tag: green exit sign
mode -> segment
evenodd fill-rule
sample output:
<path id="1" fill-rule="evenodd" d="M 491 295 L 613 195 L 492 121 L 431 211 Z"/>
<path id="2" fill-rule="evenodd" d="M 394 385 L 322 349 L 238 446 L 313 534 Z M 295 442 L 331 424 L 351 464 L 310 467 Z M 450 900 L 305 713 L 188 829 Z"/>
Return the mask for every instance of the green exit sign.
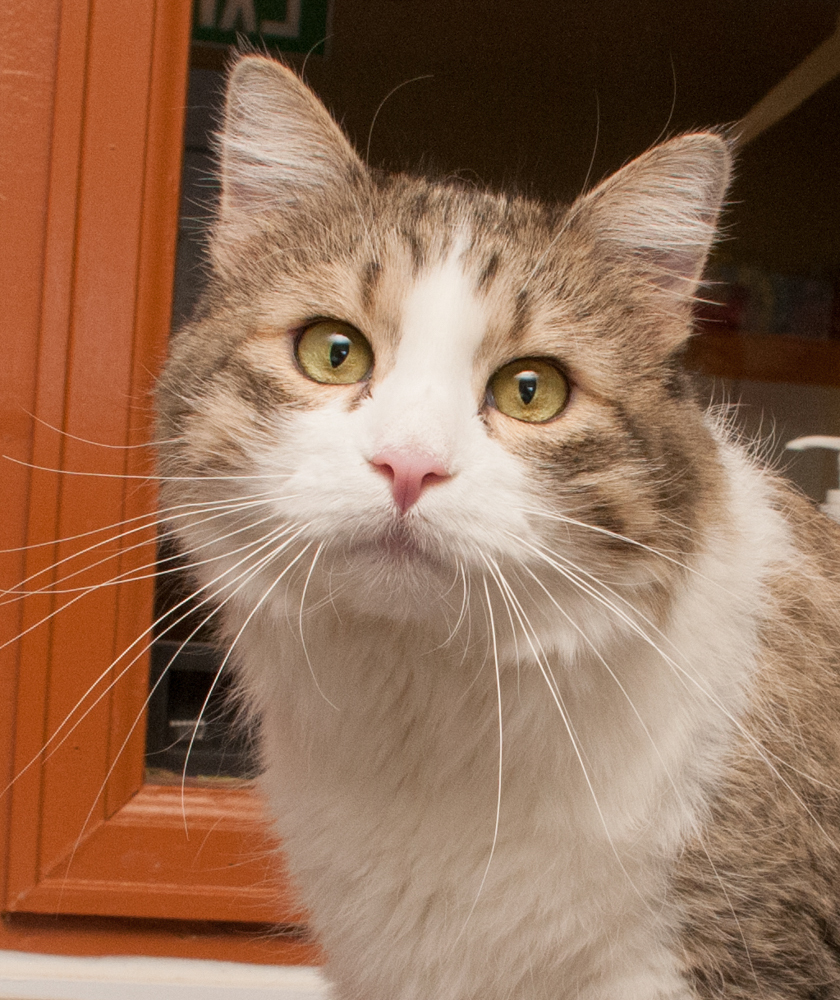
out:
<path id="1" fill-rule="evenodd" d="M 193 15 L 193 40 L 235 45 L 239 38 L 246 37 L 258 45 L 289 51 L 322 53 L 327 30 L 327 0 L 194 0 Z"/>

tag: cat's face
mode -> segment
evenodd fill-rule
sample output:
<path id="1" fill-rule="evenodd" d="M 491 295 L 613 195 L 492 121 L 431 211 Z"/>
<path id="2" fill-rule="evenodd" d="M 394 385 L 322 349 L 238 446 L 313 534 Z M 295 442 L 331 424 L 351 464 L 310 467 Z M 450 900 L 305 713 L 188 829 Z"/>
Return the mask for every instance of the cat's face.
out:
<path id="1" fill-rule="evenodd" d="M 216 275 L 199 316 L 177 339 L 161 387 L 163 474 L 178 477 L 164 487 L 165 504 L 230 504 L 226 514 L 180 518 L 177 530 L 187 551 L 247 559 L 264 591 L 294 559 L 281 586 L 323 585 L 335 601 L 387 617 L 427 613 L 434 601 L 478 578 L 514 572 L 539 596 L 547 584 L 555 601 L 569 579 L 594 574 L 616 585 L 660 584 L 676 564 L 650 557 L 649 547 L 681 560 L 696 542 L 716 490 L 707 432 L 673 357 L 689 333 L 690 303 L 710 241 L 729 169 L 725 143 L 711 134 L 679 138 L 639 159 L 566 210 L 446 184 L 369 174 L 316 100 L 291 73 L 264 59 L 248 58 L 232 74 L 222 145 L 223 198 L 213 246 Z"/>

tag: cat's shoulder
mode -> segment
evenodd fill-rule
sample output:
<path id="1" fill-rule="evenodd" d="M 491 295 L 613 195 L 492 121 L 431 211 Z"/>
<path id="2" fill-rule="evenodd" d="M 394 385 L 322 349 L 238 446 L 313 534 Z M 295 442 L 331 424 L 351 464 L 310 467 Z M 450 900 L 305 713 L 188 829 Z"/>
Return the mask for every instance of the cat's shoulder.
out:
<path id="1" fill-rule="evenodd" d="M 774 478 L 770 492 L 771 503 L 784 519 L 797 557 L 792 568 L 795 576 L 803 575 L 818 585 L 827 587 L 826 597 L 832 597 L 835 601 L 840 600 L 840 524 L 821 511 L 815 503 L 787 480 Z"/>

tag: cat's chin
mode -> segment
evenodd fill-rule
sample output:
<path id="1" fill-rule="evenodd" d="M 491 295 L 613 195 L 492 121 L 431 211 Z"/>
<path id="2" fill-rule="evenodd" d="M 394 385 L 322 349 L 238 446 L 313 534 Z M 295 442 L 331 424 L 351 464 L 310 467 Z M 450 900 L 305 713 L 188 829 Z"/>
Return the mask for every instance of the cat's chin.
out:
<path id="1" fill-rule="evenodd" d="M 338 555 L 333 562 L 332 575 L 336 599 L 358 611 L 388 618 L 419 620 L 427 618 L 439 610 L 439 603 L 458 589 L 459 571 L 451 562 L 440 560 L 406 534 L 390 534 L 378 540 L 356 544 Z"/>
<path id="2" fill-rule="evenodd" d="M 348 550 L 345 555 L 349 564 L 359 560 L 373 563 L 388 572 L 396 572 L 410 576 L 415 572 L 441 568 L 439 560 L 430 554 L 414 539 L 406 533 L 391 533 L 378 540 L 359 544 Z"/>

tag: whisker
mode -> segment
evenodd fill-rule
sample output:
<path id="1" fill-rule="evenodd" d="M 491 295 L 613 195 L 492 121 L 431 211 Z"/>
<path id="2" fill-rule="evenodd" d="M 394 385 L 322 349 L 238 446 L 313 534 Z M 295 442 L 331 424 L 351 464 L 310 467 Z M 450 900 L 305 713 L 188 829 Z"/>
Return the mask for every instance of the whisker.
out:
<path id="1" fill-rule="evenodd" d="M 666 764 L 656 743 L 648 727 L 629 694 L 614 671 L 586 634 L 564 609 L 536 575 L 527 567 L 522 567 L 544 592 L 556 609 L 580 636 L 606 670 L 621 692 L 636 718 L 662 766 L 665 775 L 678 800 L 684 806 L 684 814 L 690 817 L 691 828 L 711 868 L 735 923 L 754 978 L 755 973 L 750 952 L 743 929 L 723 879 L 719 873 L 704 840 L 702 829 L 698 823 L 693 811 L 687 808 L 684 798 L 677 783 Z"/>
<path id="2" fill-rule="evenodd" d="M 18 597 L 29 596 L 36 594 L 65 592 L 58 589 L 55 584 L 62 583 L 105 563 L 112 559 L 120 558 L 124 555 L 148 544 L 150 540 L 144 540 L 134 545 L 124 547 L 59 579 L 53 584 L 47 584 L 35 590 L 6 589 L 0 592 Z M 151 527 L 156 522 L 151 522 L 133 528 L 73 553 L 30 575 L 20 582 L 17 586 L 22 587 L 39 576 L 56 569 L 71 560 L 79 558 L 105 545 L 112 544 Z M 183 518 L 194 518 L 193 524 L 203 524 L 232 513 L 249 510 L 253 507 L 265 505 L 270 501 L 246 501 L 248 502 L 216 507 L 210 515 L 201 519 L 195 518 L 196 511 L 190 511 L 167 518 L 165 524 Z M 10 602 L 0 601 L 0 606 Z M 247 526 L 240 530 L 247 530 Z"/>
<path id="3" fill-rule="evenodd" d="M 177 651 L 173 654 L 164 670 L 147 697 L 142 707 L 136 716 L 129 730 L 111 764 L 83 824 L 68 861 L 67 868 L 68 873 L 83 836 L 92 816 L 97 803 L 104 792 L 108 781 L 119 760 L 122 753 L 127 745 L 130 738 L 143 716 L 143 713 L 147 707 L 155 690 L 177 657 L 196 633 L 206 626 L 210 619 L 220 611 L 222 607 L 246 586 L 264 566 L 268 564 L 281 551 L 293 540 L 284 545 L 274 549 L 266 556 L 264 556 L 237 578 L 236 580 L 244 578 L 242 583 L 218 605 L 212 609 L 200 624 L 196 626 L 187 638 L 182 641 Z M 198 718 L 187 753 L 187 760 L 185 764 L 185 774 L 190 751 L 193 745 L 197 729 L 208 700 L 213 691 L 228 657 L 226 657 L 219 669 Z M 75 728 L 126 672 L 131 665 L 130 663 L 106 689 L 73 727 Z M 185 803 L 183 795 L 184 789 L 183 778 L 182 780 L 182 811 L 186 828 L 186 820 Z M 147 650 L 147 646 L 137 654 L 131 662 L 133 664 Z M 205 604 L 215 598 L 218 594 L 211 594 L 200 604 Z M 168 626 L 164 633 L 175 626 L 179 622 L 175 622 Z M 70 733 L 66 733 L 62 740 L 62 743 L 67 739 Z M 193 598 L 189 596 L 181 604 Z M 59 747 L 55 747 L 52 752 L 53 754 Z M 179 621 L 188 616 L 185 614 Z M 273 544 L 273 540 L 265 544 Z M 144 635 L 149 634 L 150 628 Z M 120 658 L 125 655 L 126 650 Z M 263 544 L 262 548 L 267 547 Z"/>
<path id="4" fill-rule="evenodd" d="M 521 512 L 547 518 L 577 527 L 596 534 L 601 534 L 632 545 L 664 560 L 718 587 L 724 592 L 733 597 L 738 597 L 717 581 L 707 577 L 689 564 L 674 557 L 662 551 L 632 538 L 599 526 L 589 524 L 566 515 L 537 509 L 519 508 Z"/>
<path id="5" fill-rule="evenodd" d="M 379 103 L 371 121 L 367 142 L 365 158 L 365 162 L 369 164 L 370 154 L 370 149 L 373 131 L 378 115 L 388 100 L 398 91 L 404 87 L 412 83 L 427 79 L 433 79 L 435 74 L 425 74 L 403 81 L 392 88 Z M 362 224 L 366 226 L 366 218 L 360 213 Z"/>
<path id="6" fill-rule="evenodd" d="M 198 482 L 221 481 L 230 482 L 256 480 L 269 480 L 273 481 L 286 478 L 287 473 L 283 472 L 268 474 L 236 475 L 207 475 L 200 472 L 190 476 L 166 476 L 155 474 L 146 475 L 119 473 L 105 473 L 55 468 L 35 464 L 3 454 L 0 458 L 33 470 L 68 476 L 125 480 L 138 480 L 146 482 Z"/>
<path id="7" fill-rule="evenodd" d="M 462 584 L 462 599 L 457 619 L 449 634 L 439 648 L 443 648 L 453 642 L 455 637 L 468 614 L 468 605 L 470 592 L 468 578 L 462 560 L 458 559 L 457 564 L 457 568 L 458 572 L 456 578 L 460 577 Z M 468 645 L 468 641 L 465 645 L 465 656 Z"/>
<path id="8" fill-rule="evenodd" d="M 499 589 L 507 592 L 527 642 L 551 693 L 552 698 L 559 711 L 584 778 L 609 844 L 618 864 L 632 889 L 648 911 L 656 915 L 648 901 L 638 888 L 626 868 L 615 845 L 584 760 L 584 754 L 567 709 L 564 704 L 560 689 L 538 637 L 520 603 L 495 560 L 482 555 Z"/>
<path id="9" fill-rule="evenodd" d="M 243 502 L 253 500 L 259 497 L 269 497 L 274 495 L 274 491 L 267 491 L 260 494 L 253 494 L 228 501 L 211 500 L 205 501 L 195 501 L 175 505 L 165 508 L 160 508 L 108 525 L 95 528 L 73 535 L 60 538 L 53 538 L 47 541 L 30 543 L 25 545 L 0 550 L 0 554 L 8 554 L 67 543 L 137 522 L 141 520 L 149 520 L 149 527 L 161 521 L 171 512 L 188 508 L 212 506 L 218 504 Z M 113 538 L 118 539 L 122 535 L 118 535 Z"/>
<path id="10" fill-rule="evenodd" d="M 319 695 L 334 709 L 338 711 L 338 707 L 324 694 L 316 675 L 307 649 L 303 625 L 304 605 L 307 590 L 318 559 L 326 543 L 321 542 L 316 551 L 306 577 L 301 595 L 298 624 L 302 647 L 309 670 Z"/>
<path id="11" fill-rule="evenodd" d="M 586 192 L 590 179 L 594 165 L 600 136 L 600 100 L 597 88 L 595 91 L 596 115 L 596 125 L 592 151 L 586 175 L 581 190 L 582 194 Z"/>
<path id="12" fill-rule="evenodd" d="M 232 641 L 217 671 L 202 705 L 187 749 L 182 775 L 181 791 L 182 795 L 182 814 L 186 831 L 188 836 L 184 793 L 187 769 L 190 755 L 198 732 L 198 728 L 209 701 L 228 662 L 237 644 L 245 629 L 276 587 L 289 571 L 297 564 L 313 543 L 308 542 L 301 551 L 277 576 L 251 610 Z M 271 554 L 272 559 L 299 537 L 310 525 L 303 525 L 294 536 Z"/>
<path id="13" fill-rule="evenodd" d="M 151 449 L 159 446 L 178 443 L 183 438 L 173 438 L 156 441 L 150 441 L 137 444 L 128 444 L 118 445 L 95 441 L 78 436 L 52 424 L 29 411 L 23 410 L 27 415 L 34 421 L 67 439 L 102 448 L 120 450 L 145 449 Z"/>
<path id="14" fill-rule="evenodd" d="M 498 721 L 498 743 L 499 747 L 497 796 L 493 837 L 487 863 L 478 890 L 462 927 L 452 945 L 453 950 L 463 935 L 475 909 L 484 887 L 497 846 L 500 821 L 500 815 L 503 767 L 503 720 L 501 694 L 500 672 L 497 641 L 493 611 L 488 589 L 486 575 L 482 579 L 491 633 L 497 697 Z"/>
<path id="15" fill-rule="evenodd" d="M 824 828 L 807 803 L 771 761 L 775 760 L 790 771 L 815 785 L 834 792 L 838 789 L 798 769 L 763 745 L 720 700 L 713 692 L 688 670 L 656 644 L 648 633 L 631 616 L 579 578 L 522 539 L 518 539 L 520 543 L 528 547 L 571 582 L 609 610 L 654 650 L 677 675 L 687 681 L 717 709 L 756 752 L 771 772 L 795 798 L 832 846 L 836 846 L 834 840 Z M 634 613 L 657 634 L 673 647 L 673 643 L 657 626 L 634 607 Z M 621 596 L 616 594 L 616 599 L 627 603 Z M 612 593 L 606 585 L 598 583 Z M 674 647 L 677 655 L 682 654 Z"/>
<path id="16" fill-rule="evenodd" d="M 137 582 L 151 575 L 156 576 L 157 572 L 138 577 L 131 576 L 139 569 L 134 567 L 105 582 L 94 584 L 84 588 L 75 588 L 64 591 L 47 588 L 42 589 L 44 594 L 55 593 L 76 593 L 75 597 L 56 608 L 33 624 L 5 642 L 0 644 L 0 650 L 22 638 L 39 626 L 44 624 L 86 596 L 106 586 L 114 586 L 125 583 Z M 193 568 L 225 557 L 225 553 L 207 560 L 189 563 L 160 571 L 164 574 Z M 232 535 L 249 529 L 265 520 L 270 520 L 270 516 L 259 522 L 253 522 L 229 534 Z M 194 552 L 213 544 L 218 540 L 214 539 L 194 548 Z M 238 553 L 258 542 L 254 542 L 235 550 L 227 555 Z M 146 564 L 143 568 L 149 568 L 155 564 Z M 30 594 L 42 593 L 40 591 L 34 591 Z M 129 551 L 137 545 L 122 551 Z"/>
<path id="17" fill-rule="evenodd" d="M 38 761 L 43 753 L 59 736 L 81 706 L 120 661 L 136 646 L 154 631 L 168 617 L 195 599 L 195 595 L 190 594 L 158 618 L 109 664 L 92 683 L 66 716 L 64 720 L 44 743 L 38 753 L 23 768 L 0 794 L 0 799 L 18 779 Z M 131 667 L 150 647 L 146 644 L 99 695 L 63 736 L 57 746 L 51 749 L 47 759 L 58 749 Z M 261 550 L 273 544 L 281 536 L 279 532 L 268 540 L 250 545 L 260 545 L 256 552 L 248 554 L 213 580 L 208 586 L 213 586 Z M 165 634 L 201 607 L 218 597 L 220 590 L 207 595 L 204 599 L 166 627 L 160 635 Z M 261 569 L 267 557 L 262 557 L 255 565 L 250 567 L 231 582 L 235 582 Z M 194 631 L 193 635 L 208 622 L 219 609 L 214 609 Z M 269 559 L 275 556 L 271 552 Z"/>
<path id="18" fill-rule="evenodd" d="M 429 650 L 430 655 L 445 648 L 453 642 L 455 636 L 463 621 L 466 614 L 466 602 L 468 598 L 467 579 L 463 563 L 460 559 L 456 559 L 456 571 L 451 584 L 448 589 L 439 595 L 441 600 L 454 590 L 459 579 L 462 581 L 462 596 L 460 609 L 454 625 L 450 628 L 448 636 L 434 647 Z"/>
<path id="19" fill-rule="evenodd" d="M 723 880 L 716 867 L 703 837 L 701 826 L 698 824 L 693 810 L 689 808 L 676 780 L 671 773 L 644 719 L 620 679 L 605 658 L 580 626 L 565 610 L 537 576 L 526 566 L 522 567 L 546 595 L 559 613 L 580 636 L 617 686 L 641 727 L 660 763 L 667 780 L 683 809 L 684 815 L 689 817 L 693 833 L 701 847 L 722 892 L 739 933 L 745 952 L 752 968 L 752 961 L 744 932 Z"/>

